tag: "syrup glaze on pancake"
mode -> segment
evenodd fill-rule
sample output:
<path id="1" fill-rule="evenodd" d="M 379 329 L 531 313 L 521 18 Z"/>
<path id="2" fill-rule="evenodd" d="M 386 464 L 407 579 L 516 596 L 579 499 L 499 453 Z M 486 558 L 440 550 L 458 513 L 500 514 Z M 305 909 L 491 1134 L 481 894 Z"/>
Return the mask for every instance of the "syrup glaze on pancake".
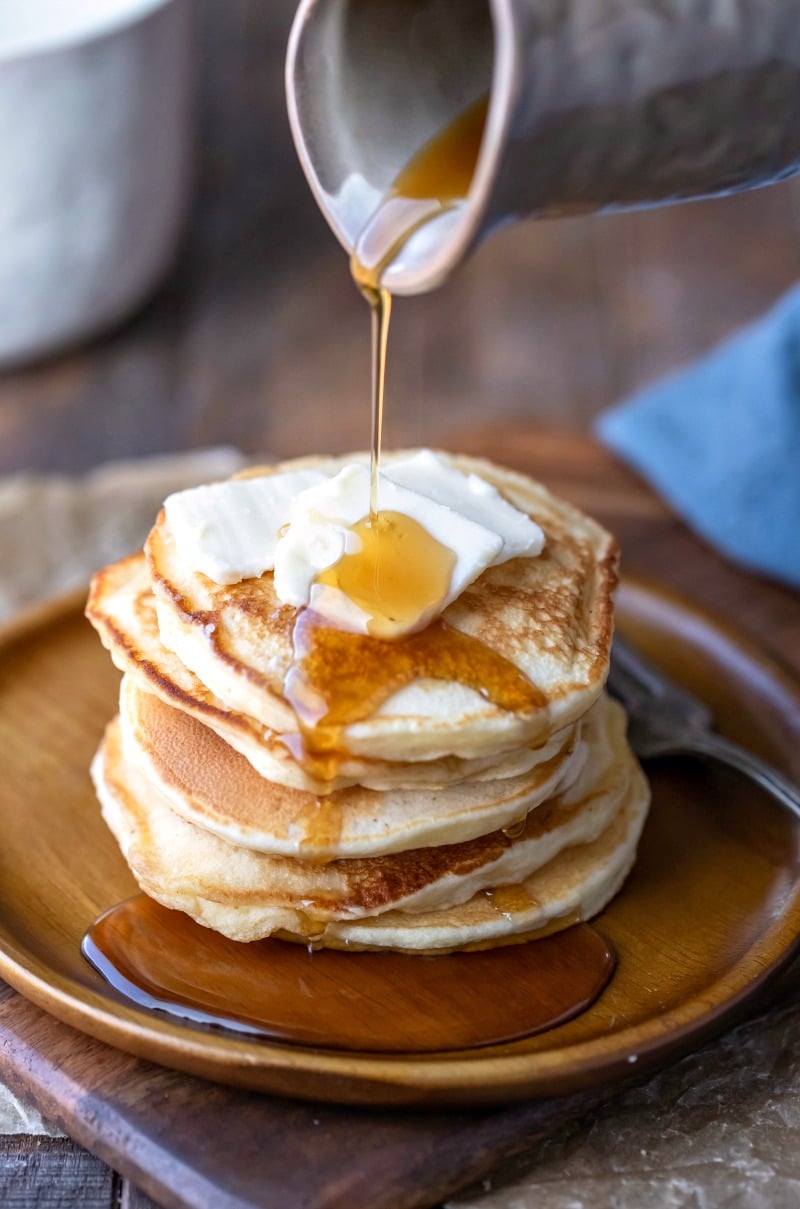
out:
<path id="1" fill-rule="evenodd" d="M 632 798 L 641 798 L 641 774 L 624 741 L 624 720 L 618 707 L 608 702 L 582 774 L 568 791 L 530 812 L 520 835 L 512 839 L 501 831 L 463 843 L 363 859 L 340 860 L 324 865 L 289 857 L 269 856 L 236 846 L 181 818 L 145 774 L 127 758 L 121 743 L 118 722 L 111 723 L 93 771 L 104 814 L 142 888 L 168 906 L 178 906 L 199 919 L 197 902 L 218 904 L 216 928 L 235 939 L 254 939 L 282 929 L 298 935 L 315 934 L 330 922 L 376 916 L 399 907 L 404 914 L 446 910 L 472 898 L 477 892 L 507 883 L 515 887 L 566 849 L 593 843 Z"/>
<path id="2" fill-rule="evenodd" d="M 181 816 L 232 842 L 260 851 L 320 861 L 374 855 L 467 840 L 513 825 L 576 778 L 587 757 L 587 744 L 597 745 L 597 734 L 608 724 L 603 701 L 594 706 L 586 725 L 586 741 L 578 745 L 571 740 L 549 760 L 522 776 L 460 783 L 434 791 L 415 788 L 377 791 L 351 786 L 324 798 L 264 780 L 250 764 L 212 731 L 187 714 L 172 709 L 126 676 L 121 686 L 120 707 L 123 740 L 127 759 L 139 766 Z"/>
<path id="3" fill-rule="evenodd" d="M 409 687 L 423 682 L 449 682 L 489 700 L 493 707 L 515 716 L 544 707 L 546 699 L 515 666 L 490 647 L 449 625 L 442 617 L 432 621 L 421 631 L 391 642 L 332 628 L 325 619 L 306 609 L 297 614 L 292 631 L 293 660 L 284 680 L 284 695 L 293 708 L 299 724 L 298 732 L 285 740 L 296 757 L 336 771 L 347 746 L 347 729 L 370 721 L 392 697 Z"/>
<path id="4" fill-rule="evenodd" d="M 513 694 L 508 710 L 465 686 L 445 659 L 440 679 L 410 674 L 403 688 L 396 679 L 385 678 L 390 692 L 369 717 L 354 717 L 342 726 L 335 744 L 357 755 L 404 762 L 447 755 L 475 758 L 542 741 L 552 731 L 574 723 L 600 694 L 607 666 L 612 627 L 611 594 L 615 582 L 616 548 L 613 539 L 600 527 L 525 477 L 470 459 L 452 457 L 449 461 L 461 471 L 478 473 L 539 524 L 547 536 L 545 551 L 537 558 L 519 559 L 485 572 L 443 615 L 443 624 L 478 643 L 500 663 L 520 672 L 531 687 L 527 700 Z M 155 592 L 162 639 L 223 702 L 285 736 L 298 733 L 298 721 L 284 695 L 288 675 L 297 664 L 294 641 L 297 613 L 276 598 L 271 574 L 224 588 L 182 564 L 162 513 L 145 546 Z M 275 469 L 316 465 L 334 472 L 347 460 L 304 459 Z M 394 644 L 378 643 L 375 661 L 389 657 Z M 357 637 L 364 652 L 362 636 L 341 635 L 342 648 Z"/>
<path id="5" fill-rule="evenodd" d="M 212 730 L 249 761 L 255 770 L 267 780 L 320 796 L 357 784 L 368 789 L 439 788 L 467 780 L 518 777 L 551 760 L 576 741 L 579 728 L 573 725 L 558 732 L 539 747 L 524 747 L 502 754 L 471 759 L 452 756 L 402 763 L 344 755 L 338 760 L 338 772 L 330 781 L 314 776 L 311 770 L 295 759 L 283 738 L 245 714 L 227 708 L 161 641 L 148 568 L 143 554 L 137 554 L 108 566 L 94 575 L 86 612 L 119 669 L 135 678 L 141 689 L 155 694 L 165 703 L 186 712 Z"/>

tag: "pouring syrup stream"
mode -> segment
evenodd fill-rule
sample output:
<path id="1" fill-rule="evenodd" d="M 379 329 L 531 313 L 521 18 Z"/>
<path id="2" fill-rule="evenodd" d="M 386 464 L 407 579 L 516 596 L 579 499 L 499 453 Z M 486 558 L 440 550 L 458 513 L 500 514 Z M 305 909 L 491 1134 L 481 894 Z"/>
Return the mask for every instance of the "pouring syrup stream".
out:
<path id="1" fill-rule="evenodd" d="M 350 266 L 354 281 L 371 308 L 371 367 L 372 401 L 370 500 L 370 519 L 374 524 L 379 512 L 378 489 L 384 406 L 387 346 L 392 306 L 392 295 L 382 283 L 385 271 L 418 230 L 466 197 L 470 187 L 481 146 L 488 107 L 488 98 L 484 96 L 461 113 L 455 120 L 426 143 L 401 171 L 361 233 L 351 258 Z"/>

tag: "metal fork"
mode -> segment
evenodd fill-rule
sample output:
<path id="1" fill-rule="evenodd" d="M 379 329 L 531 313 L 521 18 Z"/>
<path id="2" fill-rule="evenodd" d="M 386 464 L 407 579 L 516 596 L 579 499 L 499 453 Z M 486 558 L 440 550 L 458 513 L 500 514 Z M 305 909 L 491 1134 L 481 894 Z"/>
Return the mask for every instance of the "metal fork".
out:
<path id="1" fill-rule="evenodd" d="M 764 760 L 713 731 L 711 711 L 699 700 L 653 667 L 617 634 L 613 643 L 608 689 L 625 707 L 629 716 L 628 738 L 636 754 L 643 758 L 682 754 L 690 754 L 717 760 L 743 773 L 769 793 L 784 807 L 800 819 L 800 788 Z"/>

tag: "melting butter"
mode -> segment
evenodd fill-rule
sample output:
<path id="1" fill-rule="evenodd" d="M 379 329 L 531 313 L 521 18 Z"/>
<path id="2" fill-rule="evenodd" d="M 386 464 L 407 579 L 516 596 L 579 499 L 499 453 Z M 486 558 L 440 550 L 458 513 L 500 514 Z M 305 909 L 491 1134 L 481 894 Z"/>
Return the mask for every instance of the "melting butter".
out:
<path id="1" fill-rule="evenodd" d="M 365 463 L 348 464 L 335 475 L 316 470 L 279 473 L 187 490 L 170 497 L 165 504 L 167 523 L 178 557 L 188 566 L 222 584 L 232 584 L 274 569 L 274 588 L 281 601 L 299 608 L 309 606 L 333 627 L 392 640 L 425 627 L 486 569 L 515 557 L 539 555 L 545 542 L 541 529 L 479 476 L 461 473 L 442 455 L 424 451 L 391 463 L 379 479 L 379 515 L 370 513 L 370 471 Z"/>
<path id="2" fill-rule="evenodd" d="M 377 516 L 370 511 L 370 474 L 365 464 L 346 465 L 335 477 L 306 491 L 296 502 L 288 529 L 275 548 L 275 588 L 280 600 L 298 607 L 307 605 L 334 627 L 393 640 L 424 628 L 489 567 L 524 554 L 530 556 L 540 553 L 545 538 L 537 525 L 506 502 L 492 486 L 452 468 L 441 455 L 427 453 L 392 464 L 380 477 Z M 381 521 L 384 511 L 393 514 L 391 523 Z"/>
<path id="3" fill-rule="evenodd" d="M 377 638 L 391 639 L 416 627 L 420 617 L 437 610 L 449 593 L 456 561 L 453 551 L 437 540 L 417 521 L 403 513 L 384 510 L 357 523 L 351 531 L 360 544 L 357 551 L 344 554 L 337 563 L 318 575 L 315 584 L 341 592 L 366 617 L 366 632 Z M 316 593 L 315 609 L 319 612 L 320 594 Z"/>
<path id="4" fill-rule="evenodd" d="M 288 522 L 294 500 L 307 489 L 325 480 L 328 476 L 317 470 L 302 470 L 227 481 L 184 490 L 171 495 L 163 502 L 168 528 L 179 557 L 185 565 L 220 584 L 229 585 L 251 578 L 257 578 L 274 565 L 275 550 L 281 530 Z"/>

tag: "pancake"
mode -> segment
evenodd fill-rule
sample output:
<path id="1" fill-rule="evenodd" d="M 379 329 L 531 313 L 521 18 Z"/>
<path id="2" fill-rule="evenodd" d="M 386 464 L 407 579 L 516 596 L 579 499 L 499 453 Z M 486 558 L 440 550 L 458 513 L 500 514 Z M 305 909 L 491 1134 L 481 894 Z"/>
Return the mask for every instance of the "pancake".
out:
<path id="1" fill-rule="evenodd" d="M 187 713 L 211 729 L 233 749 L 243 755 L 261 776 L 272 782 L 320 796 L 354 785 L 376 790 L 417 787 L 436 789 L 465 780 L 515 778 L 551 760 L 577 739 L 577 726 L 569 727 L 552 736 L 540 747 L 525 747 L 497 756 L 470 759 L 451 756 L 405 764 L 365 759 L 343 754 L 336 762 L 337 773 L 329 779 L 318 777 L 296 760 L 282 737 L 244 714 L 228 708 L 161 642 L 145 556 L 141 553 L 107 566 L 93 577 L 86 613 L 119 669 L 133 677 L 140 688 L 158 696 L 160 700 Z"/>
<path id="2" fill-rule="evenodd" d="M 92 770 L 104 815 L 142 889 L 166 905 L 182 910 L 236 940 L 253 940 L 278 932 L 300 936 L 317 935 L 336 923 L 330 942 L 345 943 L 349 934 L 346 925 L 390 913 L 417 917 L 422 913 L 439 914 L 467 903 L 486 888 L 523 883 L 566 851 L 589 848 L 632 811 L 643 818 L 647 799 L 646 783 L 624 740 L 624 720 L 618 707 L 610 703 L 607 709 L 609 745 L 588 761 L 570 790 L 531 811 L 521 834 L 513 839 L 499 831 L 467 842 L 362 859 L 338 860 L 325 865 L 281 856 L 269 856 L 232 844 L 179 817 L 147 775 L 125 758 L 117 720 L 110 725 Z M 464 936 L 449 928 L 448 948 L 513 933 L 522 920 L 526 930 L 540 926 L 528 906 L 498 928 L 498 918 L 506 915 L 492 907 L 488 917 L 470 923 Z M 397 919 L 390 920 L 387 946 L 400 949 L 437 948 L 440 943 L 419 920 L 399 934 Z M 638 831 L 626 821 L 608 852 L 624 843 L 631 859 Z M 549 910 L 549 901 L 538 898 L 536 919 Z M 353 943 L 385 944 L 362 936 Z M 603 887 L 611 882 L 602 879 L 603 860 L 597 867 Z M 617 872 L 623 866 L 615 859 L 610 863 Z M 585 896 L 578 886 L 578 898 L 583 905 Z"/>
<path id="3" fill-rule="evenodd" d="M 395 910 L 367 920 L 350 923 L 331 923 L 315 941 L 319 946 L 353 951 L 391 949 L 409 953 L 444 953 L 522 942 L 593 919 L 620 890 L 634 863 L 639 840 L 647 816 L 649 797 L 643 773 L 639 769 L 633 778 L 626 800 L 607 827 L 595 841 L 568 848 L 505 895 L 502 890 L 481 892 L 453 909 L 414 915 Z M 208 926 L 218 927 L 215 903 L 202 903 Z M 285 938 L 295 939 L 289 931 Z"/>
<path id="4" fill-rule="evenodd" d="M 126 759 L 140 769 L 181 816 L 235 844 L 266 853 L 297 856 L 316 861 L 379 855 L 417 848 L 457 843 L 512 826 L 572 781 L 591 757 L 601 770 L 605 752 L 614 750 L 611 728 L 615 710 L 604 698 L 592 709 L 584 725 L 585 742 L 570 741 L 547 762 L 518 777 L 463 782 L 436 790 L 412 788 L 377 791 L 354 785 L 324 798 L 264 780 L 243 757 L 210 730 L 187 714 L 172 709 L 152 694 L 141 691 L 128 675 L 120 688 L 120 727 Z"/>
<path id="5" fill-rule="evenodd" d="M 539 557 L 517 559 L 484 572 L 443 614 L 443 621 L 454 630 L 477 641 L 511 667 L 521 671 L 536 691 L 526 709 L 504 709 L 443 670 L 440 677 L 417 676 L 362 717 L 342 727 L 340 747 L 356 757 L 404 762 L 455 756 L 473 760 L 543 743 L 554 732 L 575 724 L 601 693 L 607 669 L 612 630 L 612 593 L 616 578 L 617 553 L 614 539 L 600 526 L 528 478 L 475 459 L 450 456 L 449 462 L 464 473 L 477 473 L 541 526 L 547 542 Z M 293 663 L 293 635 L 298 613 L 277 599 L 271 573 L 233 585 L 221 586 L 183 564 L 162 511 L 145 544 L 156 601 L 161 640 L 229 710 L 245 715 L 275 733 L 291 735 L 298 731 L 297 717 L 285 696 L 286 677 Z M 366 660 L 378 668 L 392 645 L 354 635 L 339 635 L 335 656 L 345 681 L 358 677 Z M 279 471 L 313 466 L 331 474 L 357 458 L 305 459 L 275 467 Z"/>

